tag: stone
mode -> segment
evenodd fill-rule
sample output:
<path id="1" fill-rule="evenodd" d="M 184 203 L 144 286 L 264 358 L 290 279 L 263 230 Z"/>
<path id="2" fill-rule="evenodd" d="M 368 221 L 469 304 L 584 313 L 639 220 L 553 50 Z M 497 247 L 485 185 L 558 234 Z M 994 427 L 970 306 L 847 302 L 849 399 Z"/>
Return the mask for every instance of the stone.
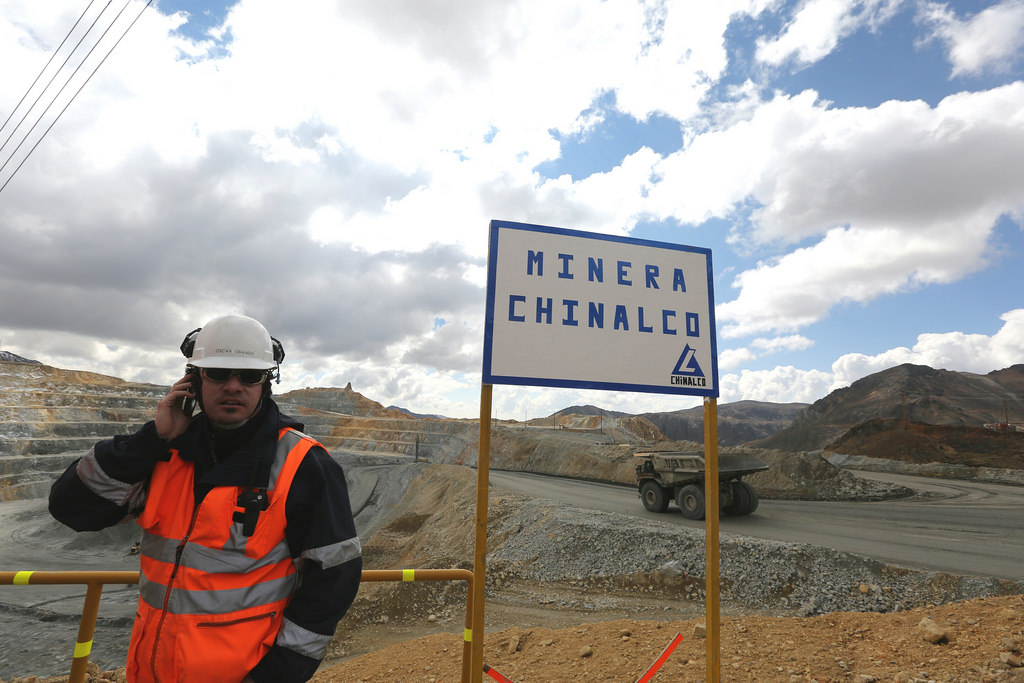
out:
<path id="1" fill-rule="evenodd" d="M 893 683 L 916 683 L 920 680 L 916 674 L 909 672 L 905 671 L 901 671 L 893 677 Z"/>
<path id="2" fill-rule="evenodd" d="M 924 617 L 919 623 L 917 627 L 925 641 L 935 644 L 945 643 L 948 639 L 948 635 L 945 629 L 941 627 L 928 617 Z"/>
<path id="3" fill-rule="evenodd" d="M 579 654 L 581 658 L 585 658 L 589 657 L 593 655 L 593 650 L 590 645 L 585 645 L 580 648 Z"/>
<path id="4" fill-rule="evenodd" d="M 1018 668 L 1024 667 L 1024 659 L 1020 653 L 1012 652 L 1001 652 L 999 656 L 1001 662 L 1011 667 Z"/>

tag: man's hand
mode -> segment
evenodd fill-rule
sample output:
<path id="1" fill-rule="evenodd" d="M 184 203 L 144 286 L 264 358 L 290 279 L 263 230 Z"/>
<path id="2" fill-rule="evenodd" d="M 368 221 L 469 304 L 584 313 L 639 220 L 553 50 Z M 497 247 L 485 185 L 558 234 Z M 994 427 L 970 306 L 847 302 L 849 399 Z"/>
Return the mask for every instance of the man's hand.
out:
<path id="1" fill-rule="evenodd" d="M 174 384 L 164 398 L 158 402 L 155 423 L 157 435 L 162 439 L 169 441 L 181 435 L 187 428 L 192 418 L 184 413 L 182 405 L 185 399 L 194 399 L 195 397 L 191 390 L 191 378 L 187 374 Z"/>

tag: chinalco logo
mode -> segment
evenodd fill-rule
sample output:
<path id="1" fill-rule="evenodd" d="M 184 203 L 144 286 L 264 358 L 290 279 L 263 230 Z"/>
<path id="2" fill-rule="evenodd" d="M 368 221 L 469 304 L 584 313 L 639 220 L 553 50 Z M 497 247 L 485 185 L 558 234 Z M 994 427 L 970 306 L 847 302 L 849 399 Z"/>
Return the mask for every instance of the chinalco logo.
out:
<path id="1" fill-rule="evenodd" d="M 670 376 L 670 384 L 674 386 L 682 386 L 703 387 L 707 387 L 707 380 L 703 371 L 696 359 L 696 351 L 687 344 L 684 348 Z"/>

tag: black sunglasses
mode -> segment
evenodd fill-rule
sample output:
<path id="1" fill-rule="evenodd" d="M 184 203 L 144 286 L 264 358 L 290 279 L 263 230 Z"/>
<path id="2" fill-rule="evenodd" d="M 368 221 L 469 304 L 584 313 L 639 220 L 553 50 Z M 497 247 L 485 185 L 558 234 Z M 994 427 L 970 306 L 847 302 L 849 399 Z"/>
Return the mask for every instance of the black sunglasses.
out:
<path id="1" fill-rule="evenodd" d="M 202 375 L 204 379 L 217 383 L 227 382 L 232 375 L 236 375 L 242 384 L 251 385 L 261 384 L 268 379 L 270 371 L 266 370 L 244 369 L 218 368 L 202 368 Z"/>

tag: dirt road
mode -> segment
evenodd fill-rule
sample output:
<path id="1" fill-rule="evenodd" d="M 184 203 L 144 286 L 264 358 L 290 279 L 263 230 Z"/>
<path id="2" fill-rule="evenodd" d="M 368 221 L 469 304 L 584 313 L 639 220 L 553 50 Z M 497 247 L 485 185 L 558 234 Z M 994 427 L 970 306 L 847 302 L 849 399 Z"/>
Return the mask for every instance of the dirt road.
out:
<path id="1" fill-rule="evenodd" d="M 1018 580 L 1024 577 L 1024 521 L 1024 487 L 878 473 L 857 472 L 862 477 L 902 484 L 918 492 L 912 499 L 875 502 L 827 502 L 762 500 L 756 513 L 748 517 L 722 517 L 721 532 L 798 543 L 807 543 L 860 554 L 898 565 L 970 575 L 975 574 Z M 666 521 L 702 530 L 704 523 L 684 519 L 673 506 L 663 515 L 645 511 L 634 488 L 531 474 L 492 471 L 489 479 L 495 487 L 530 496 L 555 499 L 579 507 Z"/>

